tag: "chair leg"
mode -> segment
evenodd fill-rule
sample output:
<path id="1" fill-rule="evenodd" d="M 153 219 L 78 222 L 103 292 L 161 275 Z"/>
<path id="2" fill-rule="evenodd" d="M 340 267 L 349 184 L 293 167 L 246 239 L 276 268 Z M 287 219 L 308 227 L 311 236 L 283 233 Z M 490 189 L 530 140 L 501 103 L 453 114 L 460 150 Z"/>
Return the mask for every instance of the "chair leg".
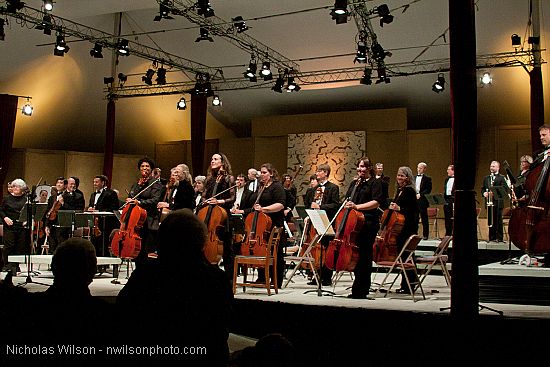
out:
<path id="1" fill-rule="evenodd" d="M 238 267 L 237 259 L 235 259 L 234 262 L 233 283 L 232 285 L 233 287 L 233 294 L 236 294 L 237 280 L 237 276 L 239 265 Z"/>
<path id="2" fill-rule="evenodd" d="M 275 263 L 273 266 L 273 281 L 275 292 L 275 294 L 278 294 L 278 290 L 277 275 L 277 269 Z"/>
<path id="3" fill-rule="evenodd" d="M 271 282 L 269 270 L 269 266 L 267 264 L 264 268 L 265 279 L 264 283 L 267 290 L 269 297 L 271 294 L 271 286 L 270 282 Z"/>
<path id="4" fill-rule="evenodd" d="M 247 282 L 248 267 L 247 266 L 243 264 L 242 266 L 243 276 L 243 292 L 246 292 L 246 285 L 245 285 Z"/>

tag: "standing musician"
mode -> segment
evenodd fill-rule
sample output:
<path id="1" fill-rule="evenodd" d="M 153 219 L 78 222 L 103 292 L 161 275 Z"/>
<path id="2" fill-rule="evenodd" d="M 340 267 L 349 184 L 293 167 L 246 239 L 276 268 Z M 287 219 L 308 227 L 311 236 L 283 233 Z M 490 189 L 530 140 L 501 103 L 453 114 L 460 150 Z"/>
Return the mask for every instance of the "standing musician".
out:
<path id="1" fill-rule="evenodd" d="M 265 163 L 261 165 L 260 174 L 260 185 L 263 189 L 257 203 L 251 208 L 244 210 L 245 214 L 250 215 L 255 211 L 261 212 L 266 214 L 272 219 L 272 227 L 284 227 L 284 211 L 286 200 L 286 195 L 283 186 L 279 180 L 277 170 L 273 167 L 271 163 Z M 281 287 L 284 275 L 284 248 L 286 244 L 286 232 L 283 230 L 278 248 L 277 259 L 277 285 Z M 256 282 L 265 283 L 265 273 L 259 270 Z M 254 203 L 258 198 L 259 190 L 251 196 L 250 200 Z"/>
<path id="2" fill-rule="evenodd" d="M 47 208 L 45 224 L 46 224 L 45 230 L 48 241 L 49 249 L 50 253 L 53 253 L 57 247 L 62 241 L 60 241 L 60 235 L 61 229 L 58 224 L 58 220 L 57 215 L 52 215 L 52 213 L 58 211 L 62 204 L 61 199 L 66 189 L 67 184 L 67 180 L 63 177 L 57 177 L 55 185 L 55 194 L 52 189 L 52 194 L 48 200 L 48 208 Z M 49 218 L 53 217 L 53 219 Z"/>
<path id="3" fill-rule="evenodd" d="M 384 189 L 384 193 L 386 197 L 389 197 L 389 187 L 390 177 L 385 175 L 384 174 L 384 168 L 383 163 L 379 162 L 375 164 L 375 168 L 376 178 L 382 181 L 382 184 Z M 388 208 L 387 207 L 389 203 L 383 203 L 385 204 L 380 207 L 384 210 Z"/>
<path id="4" fill-rule="evenodd" d="M 308 200 L 306 204 L 306 208 L 326 210 L 325 211 L 330 222 L 332 220 L 340 207 L 339 187 L 328 180 L 331 170 L 330 166 L 327 164 L 320 164 L 317 168 L 315 175 L 316 175 L 317 184 L 312 191 L 317 192 L 318 190 L 323 193 L 318 200 L 313 200 L 315 196 Z M 330 286 L 332 283 L 332 279 L 333 271 L 324 264 L 321 270 L 321 284 L 324 286 Z M 330 242 L 330 237 L 324 236 L 320 243 L 324 248 L 325 252 Z M 308 285 L 317 285 L 316 279 L 314 278 Z"/>
<path id="5" fill-rule="evenodd" d="M 493 212 L 493 221 L 492 226 L 489 227 L 489 241 L 499 242 L 503 242 L 503 222 L 502 213 L 505 201 L 499 198 L 489 197 L 490 194 L 492 196 L 491 188 L 495 186 L 501 186 L 507 189 L 507 184 L 504 176 L 500 175 L 500 163 L 497 161 L 492 161 L 490 165 L 490 175 L 486 176 L 483 180 L 481 191 L 487 202 L 490 202 L 487 200 L 492 200 L 493 204 L 492 208 Z M 487 206 L 487 210 L 491 210 L 491 206 Z"/>
<path id="6" fill-rule="evenodd" d="M 432 181 L 431 177 L 425 174 L 428 165 L 424 162 L 420 162 L 417 166 L 417 173 L 415 181 L 416 192 L 417 192 L 416 196 L 418 203 L 419 211 L 423 229 L 423 240 L 427 240 L 429 236 L 429 220 L 427 210 L 429 203 L 424 195 L 430 194 L 432 190 Z"/>
<path id="7" fill-rule="evenodd" d="M 445 203 L 443 207 L 444 212 L 445 226 L 445 236 L 451 236 L 453 232 L 454 203 L 454 195 L 455 191 L 454 182 L 455 181 L 454 174 L 454 165 L 452 164 L 447 167 L 447 176 L 444 182 L 444 197 Z"/>
<path id="8" fill-rule="evenodd" d="M 67 179 L 67 186 L 65 192 L 57 199 L 61 206 L 58 210 L 68 210 L 81 212 L 84 211 L 85 205 L 85 199 L 83 193 L 78 189 L 79 181 L 77 177 L 72 176 Z M 60 244 L 72 236 L 73 227 L 59 227 L 57 233 L 57 243 Z M 50 248 L 51 251 L 51 245 Z"/>
<path id="9" fill-rule="evenodd" d="M 312 174 L 309 178 L 310 183 L 305 193 L 302 198 L 303 199 L 304 207 L 309 208 L 314 199 L 316 190 L 314 189 L 317 187 L 318 183 L 316 174 Z"/>
<path id="10" fill-rule="evenodd" d="M 168 208 L 170 211 L 180 209 L 187 208 L 193 210 L 195 207 L 195 202 L 194 200 L 195 192 L 191 183 L 191 176 L 189 171 L 189 167 L 185 164 L 180 164 L 171 169 L 171 174 L 170 179 L 166 186 L 165 200 L 158 203 L 157 206 L 158 209 Z"/>
<path id="11" fill-rule="evenodd" d="M 20 214 L 24 209 L 26 201 L 26 196 L 27 184 L 21 179 L 15 179 L 10 184 L 9 195 L 4 198 L 0 208 L 0 218 L 2 219 L 3 229 L 2 245 L 3 243 L 2 254 L 3 272 L 11 272 L 14 277 L 18 270 L 18 263 L 8 263 L 8 256 L 11 255 L 25 254 L 26 250 L 26 236 L 27 232 L 22 222 L 19 222 Z"/>
<path id="12" fill-rule="evenodd" d="M 104 175 L 96 175 L 93 180 L 93 186 L 94 192 L 91 194 L 87 211 L 90 212 L 113 212 L 119 209 L 119 199 L 117 193 L 108 187 L 108 177 Z M 108 216 L 104 217 L 94 217 L 94 235 L 91 242 L 93 243 L 96 250 L 96 255 L 99 257 L 108 255 L 105 250 L 104 245 L 107 241 L 112 230 L 116 228 L 118 222 L 115 216 Z M 98 229 L 101 233 L 98 235 Z"/>
<path id="13" fill-rule="evenodd" d="M 236 214 L 244 214 L 244 208 L 250 208 L 254 204 L 250 200 L 252 193 L 246 186 L 246 182 L 244 174 L 240 173 L 242 174 L 237 175 L 236 182 L 237 187 L 236 188 L 236 198 L 232 208 L 231 209 L 231 213 Z"/>
<path id="14" fill-rule="evenodd" d="M 232 175 L 231 165 L 227 157 L 221 153 L 215 153 L 211 159 L 210 166 L 207 171 L 204 195 L 203 204 L 214 205 L 219 205 L 229 214 L 235 200 L 235 189 L 228 190 L 234 183 L 234 178 Z M 235 254 L 232 248 L 231 227 L 226 219 L 224 232 L 220 238 L 223 242 L 223 259 L 224 269 L 228 278 L 232 282 L 234 259 Z M 214 188 L 216 188 L 216 193 L 223 193 L 214 197 Z"/>
<path id="15" fill-rule="evenodd" d="M 405 217 L 405 221 L 400 233 L 397 237 L 396 245 L 399 252 L 401 251 L 407 240 L 412 235 L 418 233 L 418 216 L 419 206 L 417 203 L 417 192 L 415 186 L 415 180 L 412 171 L 409 167 L 400 167 L 397 172 L 396 180 L 397 182 L 397 189 L 394 201 L 389 204 L 389 209 L 399 212 Z M 411 283 L 416 282 L 414 271 L 407 270 L 401 280 L 401 287 L 395 291 L 398 293 L 409 293 L 406 276 Z M 406 251 L 402 256 L 403 262 L 409 255 Z"/>
<path id="16" fill-rule="evenodd" d="M 387 198 L 384 194 L 383 186 L 380 180 L 376 179 L 372 163 L 370 159 L 366 156 L 359 159 L 357 163 L 357 170 L 358 176 L 355 180 L 351 182 L 346 194 L 349 200 L 344 207 L 360 211 L 364 214 L 365 220 L 364 224 L 358 236 L 359 258 L 354 271 L 355 278 L 352 287 L 352 292 L 347 298 L 362 299 L 366 298 L 369 292 L 371 284 L 372 263 L 373 253 L 373 245 L 380 225 L 379 220 L 379 207 L 387 202 Z M 355 188 L 355 193 L 353 197 L 349 197 Z"/>
<path id="17" fill-rule="evenodd" d="M 152 171 L 156 166 L 154 161 L 151 158 L 145 157 L 139 160 L 137 166 L 140 173 L 140 177 L 138 181 L 132 185 L 126 200 L 126 204 L 135 203 L 147 211 L 147 217 L 145 222 L 140 231 L 140 236 L 142 239 L 142 245 L 141 250 L 136 259 L 136 263 L 145 261 L 150 253 L 152 254 L 156 252 L 156 237 L 159 226 L 160 215 L 157 209 L 157 203 L 160 201 L 163 187 L 159 181 L 152 183 L 156 180 L 152 175 Z"/>
<path id="18" fill-rule="evenodd" d="M 194 194 L 195 208 L 197 209 L 204 199 L 204 192 L 205 188 L 206 178 L 205 176 L 200 175 L 195 177 L 193 186 L 194 190 Z"/>
<path id="19" fill-rule="evenodd" d="M 283 176 L 283 188 L 285 189 L 286 199 L 285 207 L 284 211 L 285 219 L 288 222 L 292 220 L 292 211 L 296 205 L 297 201 L 297 189 L 293 182 L 293 178 L 288 173 Z"/>
<path id="20" fill-rule="evenodd" d="M 255 192 L 257 191 L 259 186 L 258 171 L 254 168 L 250 168 L 247 173 L 248 175 L 248 182 L 246 183 L 247 187 L 250 191 Z"/>

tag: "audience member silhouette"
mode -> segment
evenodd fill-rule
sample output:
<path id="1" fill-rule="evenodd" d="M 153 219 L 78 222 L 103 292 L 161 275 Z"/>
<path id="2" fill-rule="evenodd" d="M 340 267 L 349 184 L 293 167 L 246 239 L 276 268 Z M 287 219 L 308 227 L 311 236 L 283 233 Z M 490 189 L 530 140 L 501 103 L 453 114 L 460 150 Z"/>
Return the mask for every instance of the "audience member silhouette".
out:
<path id="1" fill-rule="evenodd" d="M 186 365 L 192 364 L 214 366 L 226 366 L 229 353 L 227 341 L 229 334 L 229 328 L 233 296 L 230 285 L 223 271 L 206 260 L 203 250 L 206 240 L 207 230 L 203 222 L 188 209 L 179 209 L 171 212 L 161 223 L 158 234 L 158 258 L 144 266 L 136 268 L 117 298 L 118 311 L 125 313 L 128 320 L 132 320 L 129 335 L 133 336 L 133 341 L 142 344 L 148 342 L 163 346 L 177 346 L 182 354 L 185 347 L 206 347 L 204 354 L 183 354 L 171 356 L 179 361 L 185 360 Z"/>
<path id="2" fill-rule="evenodd" d="M 251 367 L 255 366 L 270 367 L 291 367 L 297 365 L 296 352 L 292 343 L 285 337 L 281 334 L 277 333 L 269 333 L 259 339 L 254 346 L 247 347 L 232 354 L 228 364 L 229 367 Z"/>

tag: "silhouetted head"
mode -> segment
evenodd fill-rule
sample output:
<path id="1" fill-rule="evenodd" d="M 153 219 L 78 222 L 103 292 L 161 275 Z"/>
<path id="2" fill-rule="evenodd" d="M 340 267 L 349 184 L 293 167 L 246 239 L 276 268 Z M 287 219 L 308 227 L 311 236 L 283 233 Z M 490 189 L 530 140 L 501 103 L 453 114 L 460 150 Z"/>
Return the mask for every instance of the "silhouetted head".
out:
<path id="1" fill-rule="evenodd" d="M 78 237 L 72 237 L 59 245 L 53 255 L 51 267 L 54 277 L 54 284 L 66 287 L 86 287 L 91 283 L 96 272 L 97 261 L 95 249 L 91 242 L 85 239 Z"/>

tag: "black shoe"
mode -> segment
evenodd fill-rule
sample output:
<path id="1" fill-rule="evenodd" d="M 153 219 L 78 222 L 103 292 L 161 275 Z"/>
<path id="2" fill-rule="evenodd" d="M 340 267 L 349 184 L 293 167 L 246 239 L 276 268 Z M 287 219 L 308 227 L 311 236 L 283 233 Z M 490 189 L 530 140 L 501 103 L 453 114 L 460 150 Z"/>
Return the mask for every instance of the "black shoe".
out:
<path id="1" fill-rule="evenodd" d="M 326 281 L 328 280 L 322 280 L 321 282 L 322 286 L 332 286 L 332 281 L 330 280 Z"/>
<path id="2" fill-rule="evenodd" d="M 402 288 L 400 288 L 396 290 L 395 293 L 400 294 L 407 294 L 411 293 L 406 289 Z"/>
<path id="3" fill-rule="evenodd" d="M 318 285 L 316 280 L 315 278 L 313 279 L 306 284 L 308 285 L 313 285 L 317 286 Z"/>
<path id="4" fill-rule="evenodd" d="M 428 238 L 429 237 L 425 236 L 421 239 L 424 240 L 428 240 Z"/>

